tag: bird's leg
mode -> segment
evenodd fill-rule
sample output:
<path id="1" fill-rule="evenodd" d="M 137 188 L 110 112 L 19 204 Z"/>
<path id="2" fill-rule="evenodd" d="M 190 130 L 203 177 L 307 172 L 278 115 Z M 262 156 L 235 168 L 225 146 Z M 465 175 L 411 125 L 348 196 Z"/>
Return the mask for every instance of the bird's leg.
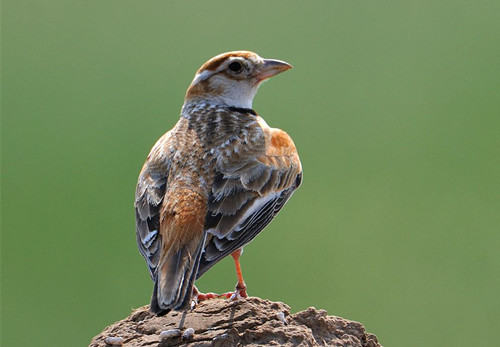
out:
<path id="1" fill-rule="evenodd" d="M 211 292 L 207 293 L 203 293 L 198 290 L 196 286 L 193 286 L 193 298 L 192 307 L 195 308 L 196 304 L 202 301 L 207 300 L 221 298 L 225 298 L 233 300 L 236 300 L 240 298 L 247 298 L 246 285 L 243 278 L 239 259 L 243 250 L 241 248 L 231 254 L 233 258 L 235 263 L 235 267 L 238 280 L 236 287 L 234 292 L 230 292 L 219 294 Z"/>
<path id="2" fill-rule="evenodd" d="M 235 263 L 235 267 L 238 280 L 235 292 L 231 295 L 230 299 L 233 300 L 240 298 L 238 297 L 245 298 L 248 296 L 246 290 L 246 285 L 244 281 L 241 269 L 241 267 L 239 259 L 241 255 L 242 251 L 242 249 L 240 248 L 231 254 L 233 258 Z"/>

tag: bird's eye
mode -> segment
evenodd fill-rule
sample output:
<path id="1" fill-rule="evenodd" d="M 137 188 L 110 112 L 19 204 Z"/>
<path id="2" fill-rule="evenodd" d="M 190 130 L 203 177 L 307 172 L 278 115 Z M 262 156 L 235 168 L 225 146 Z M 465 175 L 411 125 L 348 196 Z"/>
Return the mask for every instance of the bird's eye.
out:
<path id="1" fill-rule="evenodd" d="M 236 62 L 233 62 L 228 66 L 230 70 L 237 73 L 241 72 L 242 68 L 242 64 L 238 62 L 234 61 Z"/>

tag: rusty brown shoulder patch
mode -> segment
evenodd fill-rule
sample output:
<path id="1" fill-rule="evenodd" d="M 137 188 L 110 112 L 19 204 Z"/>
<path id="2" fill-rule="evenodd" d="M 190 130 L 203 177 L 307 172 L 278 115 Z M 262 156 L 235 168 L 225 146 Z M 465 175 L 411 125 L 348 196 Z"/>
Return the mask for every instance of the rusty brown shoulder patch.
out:
<path id="1" fill-rule="evenodd" d="M 294 145 L 288 134 L 284 131 L 278 130 L 279 131 L 274 131 L 271 138 L 271 146 L 277 149 L 281 150 L 286 149 L 294 149 Z"/>

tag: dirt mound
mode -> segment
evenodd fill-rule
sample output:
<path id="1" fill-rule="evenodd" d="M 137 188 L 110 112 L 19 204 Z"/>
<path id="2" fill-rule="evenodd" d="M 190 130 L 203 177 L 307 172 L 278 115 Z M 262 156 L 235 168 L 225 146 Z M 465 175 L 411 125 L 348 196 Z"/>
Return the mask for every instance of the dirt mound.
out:
<path id="1" fill-rule="evenodd" d="M 132 312 L 130 316 L 108 327 L 91 341 L 90 347 L 117 345 L 131 346 L 219 346 L 321 346 L 380 346 L 375 335 L 366 332 L 364 326 L 360 323 L 333 316 L 328 316 L 326 311 L 312 308 L 290 315 L 290 307 L 282 303 L 252 297 L 247 299 L 232 301 L 219 299 L 204 301 L 193 310 L 186 313 L 180 312 L 172 312 L 162 317 L 157 317 L 148 311 L 147 305 Z"/>

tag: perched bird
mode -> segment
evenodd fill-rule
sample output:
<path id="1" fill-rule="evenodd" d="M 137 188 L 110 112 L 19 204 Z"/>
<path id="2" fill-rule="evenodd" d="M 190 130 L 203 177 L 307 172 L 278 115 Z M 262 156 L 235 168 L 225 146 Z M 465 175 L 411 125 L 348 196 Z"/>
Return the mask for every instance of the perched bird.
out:
<path id="1" fill-rule="evenodd" d="M 192 296 L 199 300 L 216 296 L 212 293 L 205 295 L 197 291 L 194 282 L 221 259 L 231 254 L 235 262 L 238 281 L 233 297 L 246 297 L 246 287 L 241 271 L 239 260 L 242 247 L 253 239 L 273 218 L 288 200 L 301 183 L 302 167 L 293 141 L 284 131 L 270 127 L 252 108 L 253 99 L 261 82 L 292 67 L 286 62 L 263 58 L 250 51 L 233 51 L 215 56 L 201 66 L 187 90 L 180 118 L 176 125 L 159 139 L 153 147 L 139 175 L 135 196 L 136 232 L 138 246 L 147 263 L 154 285 L 150 308 L 152 312 L 161 315 L 170 311 L 184 309 L 190 305 Z"/>

